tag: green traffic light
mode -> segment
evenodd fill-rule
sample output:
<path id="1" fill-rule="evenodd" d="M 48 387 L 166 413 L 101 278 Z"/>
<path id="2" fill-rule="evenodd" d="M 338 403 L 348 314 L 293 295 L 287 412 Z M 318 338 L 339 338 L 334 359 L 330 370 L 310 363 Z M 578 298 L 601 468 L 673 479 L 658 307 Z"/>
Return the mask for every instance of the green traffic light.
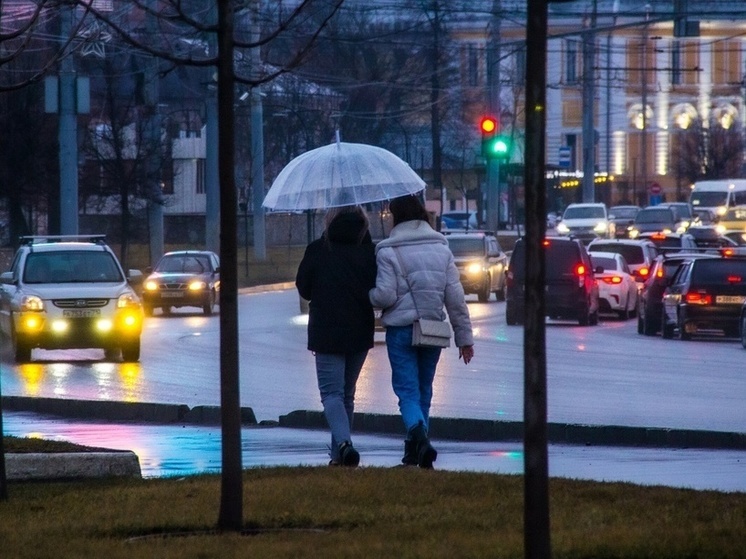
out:
<path id="1" fill-rule="evenodd" d="M 507 138 L 498 136 L 489 140 L 485 154 L 487 157 L 494 158 L 507 159 L 510 155 L 511 148 L 509 140 Z"/>

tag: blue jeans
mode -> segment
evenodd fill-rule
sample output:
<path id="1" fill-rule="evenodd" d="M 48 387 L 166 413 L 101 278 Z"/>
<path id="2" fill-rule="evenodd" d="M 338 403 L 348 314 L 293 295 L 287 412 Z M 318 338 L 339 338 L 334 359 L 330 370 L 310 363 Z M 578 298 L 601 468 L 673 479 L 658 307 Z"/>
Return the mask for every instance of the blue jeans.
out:
<path id="1" fill-rule="evenodd" d="M 399 407 L 407 433 L 421 422 L 427 431 L 429 424 L 429 413 L 433 391 L 432 387 L 437 365 L 442 348 L 412 347 L 412 325 L 397 327 L 386 327 L 386 342 L 389 359 L 392 370 L 392 387 L 399 400 Z"/>
<path id="2" fill-rule="evenodd" d="M 351 432 L 353 420 L 356 383 L 368 352 L 366 351 L 344 354 L 315 353 L 317 377 L 320 394 L 325 416 L 331 431 L 331 459 L 339 462 L 339 445 L 344 442 L 351 442 Z"/>

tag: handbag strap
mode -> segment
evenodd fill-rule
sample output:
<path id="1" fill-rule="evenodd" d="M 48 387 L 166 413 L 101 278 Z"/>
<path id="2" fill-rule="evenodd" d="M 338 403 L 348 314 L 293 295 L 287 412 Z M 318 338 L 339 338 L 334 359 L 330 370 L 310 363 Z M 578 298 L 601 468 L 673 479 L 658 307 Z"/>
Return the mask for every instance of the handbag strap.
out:
<path id="1" fill-rule="evenodd" d="M 414 291 L 410 283 L 406 269 L 400 255 L 399 251 L 397 247 L 392 247 L 395 254 L 399 263 L 401 270 L 410 292 L 413 302 L 417 316 L 418 321 L 421 317 L 416 303 L 416 299 L 414 295 Z"/>

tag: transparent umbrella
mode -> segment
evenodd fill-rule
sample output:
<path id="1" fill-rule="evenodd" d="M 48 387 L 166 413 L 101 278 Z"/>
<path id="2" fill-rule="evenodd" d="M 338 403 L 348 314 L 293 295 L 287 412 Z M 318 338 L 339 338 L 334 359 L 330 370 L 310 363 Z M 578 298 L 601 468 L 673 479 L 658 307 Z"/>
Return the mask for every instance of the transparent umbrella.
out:
<path id="1" fill-rule="evenodd" d="M 411 168 L 407 163 L 389 151 L 374 145 L 338 142 L 309 151 L 291 160 L 278 175 L 264 199 L 263 206 L 275 210 L 295 211 L 364 204 L 393 198 L 422 191 L 426 184 Z"/>

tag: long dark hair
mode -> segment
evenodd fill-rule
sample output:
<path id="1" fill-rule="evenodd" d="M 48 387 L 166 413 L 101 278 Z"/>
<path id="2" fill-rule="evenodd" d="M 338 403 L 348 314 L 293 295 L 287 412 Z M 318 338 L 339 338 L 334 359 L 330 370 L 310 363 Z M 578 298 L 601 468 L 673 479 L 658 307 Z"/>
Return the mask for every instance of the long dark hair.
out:
<path id="1" fill-rule="evenodd" d="M 329 242 L 328 232 L 333 221 L 344 214 L 355 214 L 361 219 L 362 224 L 357 243 L 361 244 L 365 238 L 369 231 L 369 219 L 366 211 L 359 205 L 353 206 L 344 206 L 332 208 L 327 211 L 324 221 L 325 227 L 323 235 L 327 242 Z"/>
<path id="2" fill-rule="evenodd" d="M 390 200 L 389 209 L 393 218 L 393 222 L 395 226 L 403 222 L 418 220 L 424 221 L 430 224 L 430 216 L 422 203 L 418 197 L 413 195 L 407 195 Z"/>

